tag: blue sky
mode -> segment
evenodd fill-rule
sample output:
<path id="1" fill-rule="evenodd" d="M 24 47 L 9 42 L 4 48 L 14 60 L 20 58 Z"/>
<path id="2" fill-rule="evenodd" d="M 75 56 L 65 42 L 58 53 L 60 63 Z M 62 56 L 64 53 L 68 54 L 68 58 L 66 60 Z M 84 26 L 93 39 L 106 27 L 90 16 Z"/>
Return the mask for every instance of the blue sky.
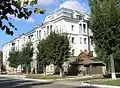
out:
<path id="1" fill-rule="evenodd" d="M 84 12 L 89 14 L 90 10 L 88 4 L 88 0 L 38 0 L 38 5 L 36 5 L 42 9 L 45 9 L 46 11 L 46 13 L 42 15 L 31 14 L 33 15 L 27 20 L 23 20 L 25 19 L 20 20 L 12 16 L 9 17 L 13 18 L 11 20 L 12 22 L 18 30 L 16 31 L 14 31 L 14 35 L 13 36 L 7 35 L 6 35 L 4 31 L 0 30 L 0 50 L 2 50 L 2 45 L 18 36 L 18 35 L 22 35 L 20 34 L 25 33 L 33 29 L 38 25 L 39 25 L 44 22 L 45 17 L 51 13 L 52 12 L 62 7 L 64 7 L 77 10 L 81 11 L 85 11 Z"/>

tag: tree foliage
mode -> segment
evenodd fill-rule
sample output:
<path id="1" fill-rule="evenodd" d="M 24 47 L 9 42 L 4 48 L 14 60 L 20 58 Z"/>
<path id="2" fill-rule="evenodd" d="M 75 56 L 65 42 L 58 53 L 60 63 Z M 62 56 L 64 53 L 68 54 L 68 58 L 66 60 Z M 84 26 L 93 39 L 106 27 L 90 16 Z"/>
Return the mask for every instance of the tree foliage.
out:
<path id="1" fill-rule="evenodd" d="M 29 43 L 26 43 L 21 52 L 21 56 L 22 60 L 21 58 L 21 64 L 27 66 L 25 67 L 29 67 L 31 63 L 33 55 L 33 47 L 31 42 L 27 42 Z"/>
<path id="2" fill-rule="evenodd" d="M 49 57 L 53 59 L 54 66 L 55 65 L 62 65 L 66 60 L 67 62 L 67 57 L 68 59 L 70 52 L 69 54 L 70 48 L 69 41 L 67 37 L 67 35 L 60 34 L 54 33 L 56 32 L 51 32 L 50 34 L 46 39 L 46 41 L 50 41 L 47 43 L 49 44 L 48 48 L 49 46 L 49 50 L 50 54 L 49 52 Z"/>
<path id="3" fill-rule="evenodd" d="M 48 51 L 47 49 L 48 55 L 48 56 L 51 60 L 52 63 L 60 68 L 60 72 L 62 73 L 61 70 L 62 72 L 63 68 L 62 66 L 65 61 L 67 61 L 67 57 L 68 58 L 70 53 L 69 52 L 70 50 L 69 41 L 66 34 L 58 34 L 54 32 L 49 33 L 51 34 L 46 38 L 46 41 L 48 41 L 47 45 L 48 47 Z M 60 74 L 61 77 L 63 75 L 61 74 Z"/>
<path id="4" fill-rule="evenodd" d="M 38 45 L 37 48 L 38 49 L 37 56 L 38 61 L 42 63 L 41 64 L 45 66 L 46 68 L 46 65 L 53 64 L 59 67 L 60 69 L 61 77 L 63 72 L 63 68 L 62 66 L 69 56 L 70 53 L 69 52 L 70 50 L 69 41 L 66 34 L 60 34 L 53 32 L 51 32 L 50 35 L 47 36 L 46 39 L 41 40 Z"/>
<path id="5" fill-rule="evenodd" d="M 17 68 L 18 66 L 19 64 L 20 66 L 19 59 L 19 52 L 17 51 L 11 51 L 9 54 L 9 59 L 8 57 L 9 65 L 10 67 Z"/>
<path id="6" fill-rule="evenodd" d="M 39 41 L 39 44 L 37 46 L 37 51 L 38 49 L 37 56 L 37 60 L 43 65 L 49 65 L 50 63 L 50 59 L 48 57 L 48 51 L 47 53 L 48 49 L 47 45 L 48 47 L 47 41 L 43 39 L 44 40 Z"/>
<path id="7" fill-rule="evenodd" d="M 3 55 L 2 51 L 0 51 L 0 56 L 2 60 Z"/>
<path id="8" fill-rule="evenodd" d="M 48 57 L 49 52 L 48 51 L 49 47 L 48 46 L 48 41 L 47 41 L 43 39 L 44 40 L 40 40 L 38 45 L 37 46 L 37 59 L 40 65 L 41 64 L 44 68 L 44 76 L 46 76 L 46 65 L 49 65 L 51 63 L 51 59 Z"/>
<path id="9" fill-rule="evenodd" d="M 111 53 L 114 57 L 115 58 L 119 57 L 120 53 L 120 34 L 119 36 L 120 32 L 120 19 L 119 21 L 120 15 L 120 1 L 118 0 L 89 0 L 90 4 L 91 12 L 90 25 L 91 23 L 91 29 L 93 33 L 93 40 L 95 44 L 95 49 L 98 56 L 100 60 L 101 57 L 102 59 L 102 60 L 108 63 L 109 63 L 109 56 Z"/>
<path id="10" fill-rule="evenodd" d="M 12 23 L 10 19 L 12 19 L 8 16 L 10 15 L 14 16 L 20 19 L 25 18 L 23 19 L 27 19 L 31 16 L 32 12 L 39 14 L 44 14 L 44 10 L 42 10 L 38 8 L 33 9 L 29 9 L 30 6 L 33 6 L 38 3 L 36 2 L 39 0 L 32 0 L 30 3 L 29 0 L 23 0 L 25 1 L 19 0 L 0 0 L 0 26 L 1 30 L 7 31 L 6 32 L 6 34 L 13 35 L 13 31 L 10 29 L 13 28 L 16 30 L 18 29 L 16 28 L 15 27 Z"/>
<path id="11" fill-rule="evenodd" d="M 0 67 L 1 65 L 2 66 L 3 54 L 1 50 L 0 52 Z M 1 67 L 0 68 L 1 70 Z"/>

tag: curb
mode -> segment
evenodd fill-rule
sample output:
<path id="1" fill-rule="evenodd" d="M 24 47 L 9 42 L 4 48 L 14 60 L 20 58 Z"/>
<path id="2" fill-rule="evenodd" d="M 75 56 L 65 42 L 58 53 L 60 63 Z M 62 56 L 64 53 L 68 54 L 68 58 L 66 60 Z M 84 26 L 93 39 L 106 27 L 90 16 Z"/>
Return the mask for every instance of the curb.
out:
<path id="1" fill-rule="evenodd" d="M 8 77 L 19 78 L 25 78 L 27 76 L 19 75 L 0 75 L 0 77 Z"/>
<path id="2" fill-rule="evenodd" d="M 50 83 L 54 82 L 54 80 L 50 80 L 38 79 L 33 79 L 27 78 L 23 78 L 23 80 L 35 81 L 39 82 L 43 82 Z"/>
<path id="3" fill-rule="evenodd" d="M 92 86 L 100 88 L 120 88 L 119 86 L 115 86 L 107 85 L 102 85 L 94 84 L 82 83 L 84 86 Z"/>

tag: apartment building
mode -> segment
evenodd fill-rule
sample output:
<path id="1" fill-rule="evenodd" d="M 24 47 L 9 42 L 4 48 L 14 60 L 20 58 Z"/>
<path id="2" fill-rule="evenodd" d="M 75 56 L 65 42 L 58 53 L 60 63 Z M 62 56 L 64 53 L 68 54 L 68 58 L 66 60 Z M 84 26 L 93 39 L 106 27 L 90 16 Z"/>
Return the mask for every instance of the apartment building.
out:
<path id="1" fill-rule="evenodd" d="M 6 64 L 6 68 L 8 71 L 12 68 L 9 67 L 9 62 L 7 60 L 9 57 L 9 52 L 14 49 L 14 50 L 19 51 L 20 51 L 25 44 L 30 40 L 32 41 L 34 49 L 33 61 L 31 63 L 31 67 L 36 69 L 37 68 L 37 64 L 36 55 L 38 41 L 43 39 L 47 37 L 50 33 L 52 31 L 54 31 L 60 33 L 67 33 L 70 41 L 71 50 L 70 51 L 72 56 L 78 56 L 82 50 L 83 51 L 87 50 L 90 51 L 94 51 L 94 48 L 92 42 L 90 38 L 91 35 L 92 37 L 92 34 L 88 26 L 89 18 L 90 17 L 86 14 L 82 12 L 77 11 L 70 9 L 64 8 L 60 8 L 46 17 L 45 20 L 41 26 L 37 27 L 31 31 L 27 33 L 23 34 L 19 36 L 13 40 L 3 45 L 3 62 L 5 66 Z"/>

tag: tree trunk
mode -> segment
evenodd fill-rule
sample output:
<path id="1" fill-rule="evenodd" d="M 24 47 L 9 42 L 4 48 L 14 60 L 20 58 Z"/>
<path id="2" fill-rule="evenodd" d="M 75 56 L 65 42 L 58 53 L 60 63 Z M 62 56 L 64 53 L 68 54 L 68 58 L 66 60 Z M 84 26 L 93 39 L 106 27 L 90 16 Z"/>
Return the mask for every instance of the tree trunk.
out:
<path id="1" fill-rule="evenodd" d="M 17 74 L 17 68 L 15 68 L 16 72 Z"/>
<path id="2" fill-rule="evenodd" d="M 35 60 L 35 74 L 37 74 L 37 60 Z"/>
<path id="3" fill-rule="evenodd" d="M 13 72 L 11 73 L 14 73 L 14 68 L 12 68 Z"/>
<path id="4" fill-rule="evenodd" d="M 111 53 L 110 57 L 111 65 L 111 75 L 112 79 L 116 79 L 115 69 L 113 56 Z"/>
<path id="5" fill-rule="evenodd" d="M 21 64 L 21 69 L 20 73 L 22 74 L 22 68 L 23 68 Z"/>
<path id="6" fill-rule="evenodd" d="M 44 77 L 46 77 L 46 66 L 44 66 Z"/>
<path id="7" fill-rule="evenodd" d="M 29 67 L 26 67 L 26 72 L 28 75 L 29 71 Z"/>
<path id="8" fill-rule="evenodd" d="M 63 77 L 63 70 L 62 66 L 59 66 L 60 76 L 61 77 Z"/>

